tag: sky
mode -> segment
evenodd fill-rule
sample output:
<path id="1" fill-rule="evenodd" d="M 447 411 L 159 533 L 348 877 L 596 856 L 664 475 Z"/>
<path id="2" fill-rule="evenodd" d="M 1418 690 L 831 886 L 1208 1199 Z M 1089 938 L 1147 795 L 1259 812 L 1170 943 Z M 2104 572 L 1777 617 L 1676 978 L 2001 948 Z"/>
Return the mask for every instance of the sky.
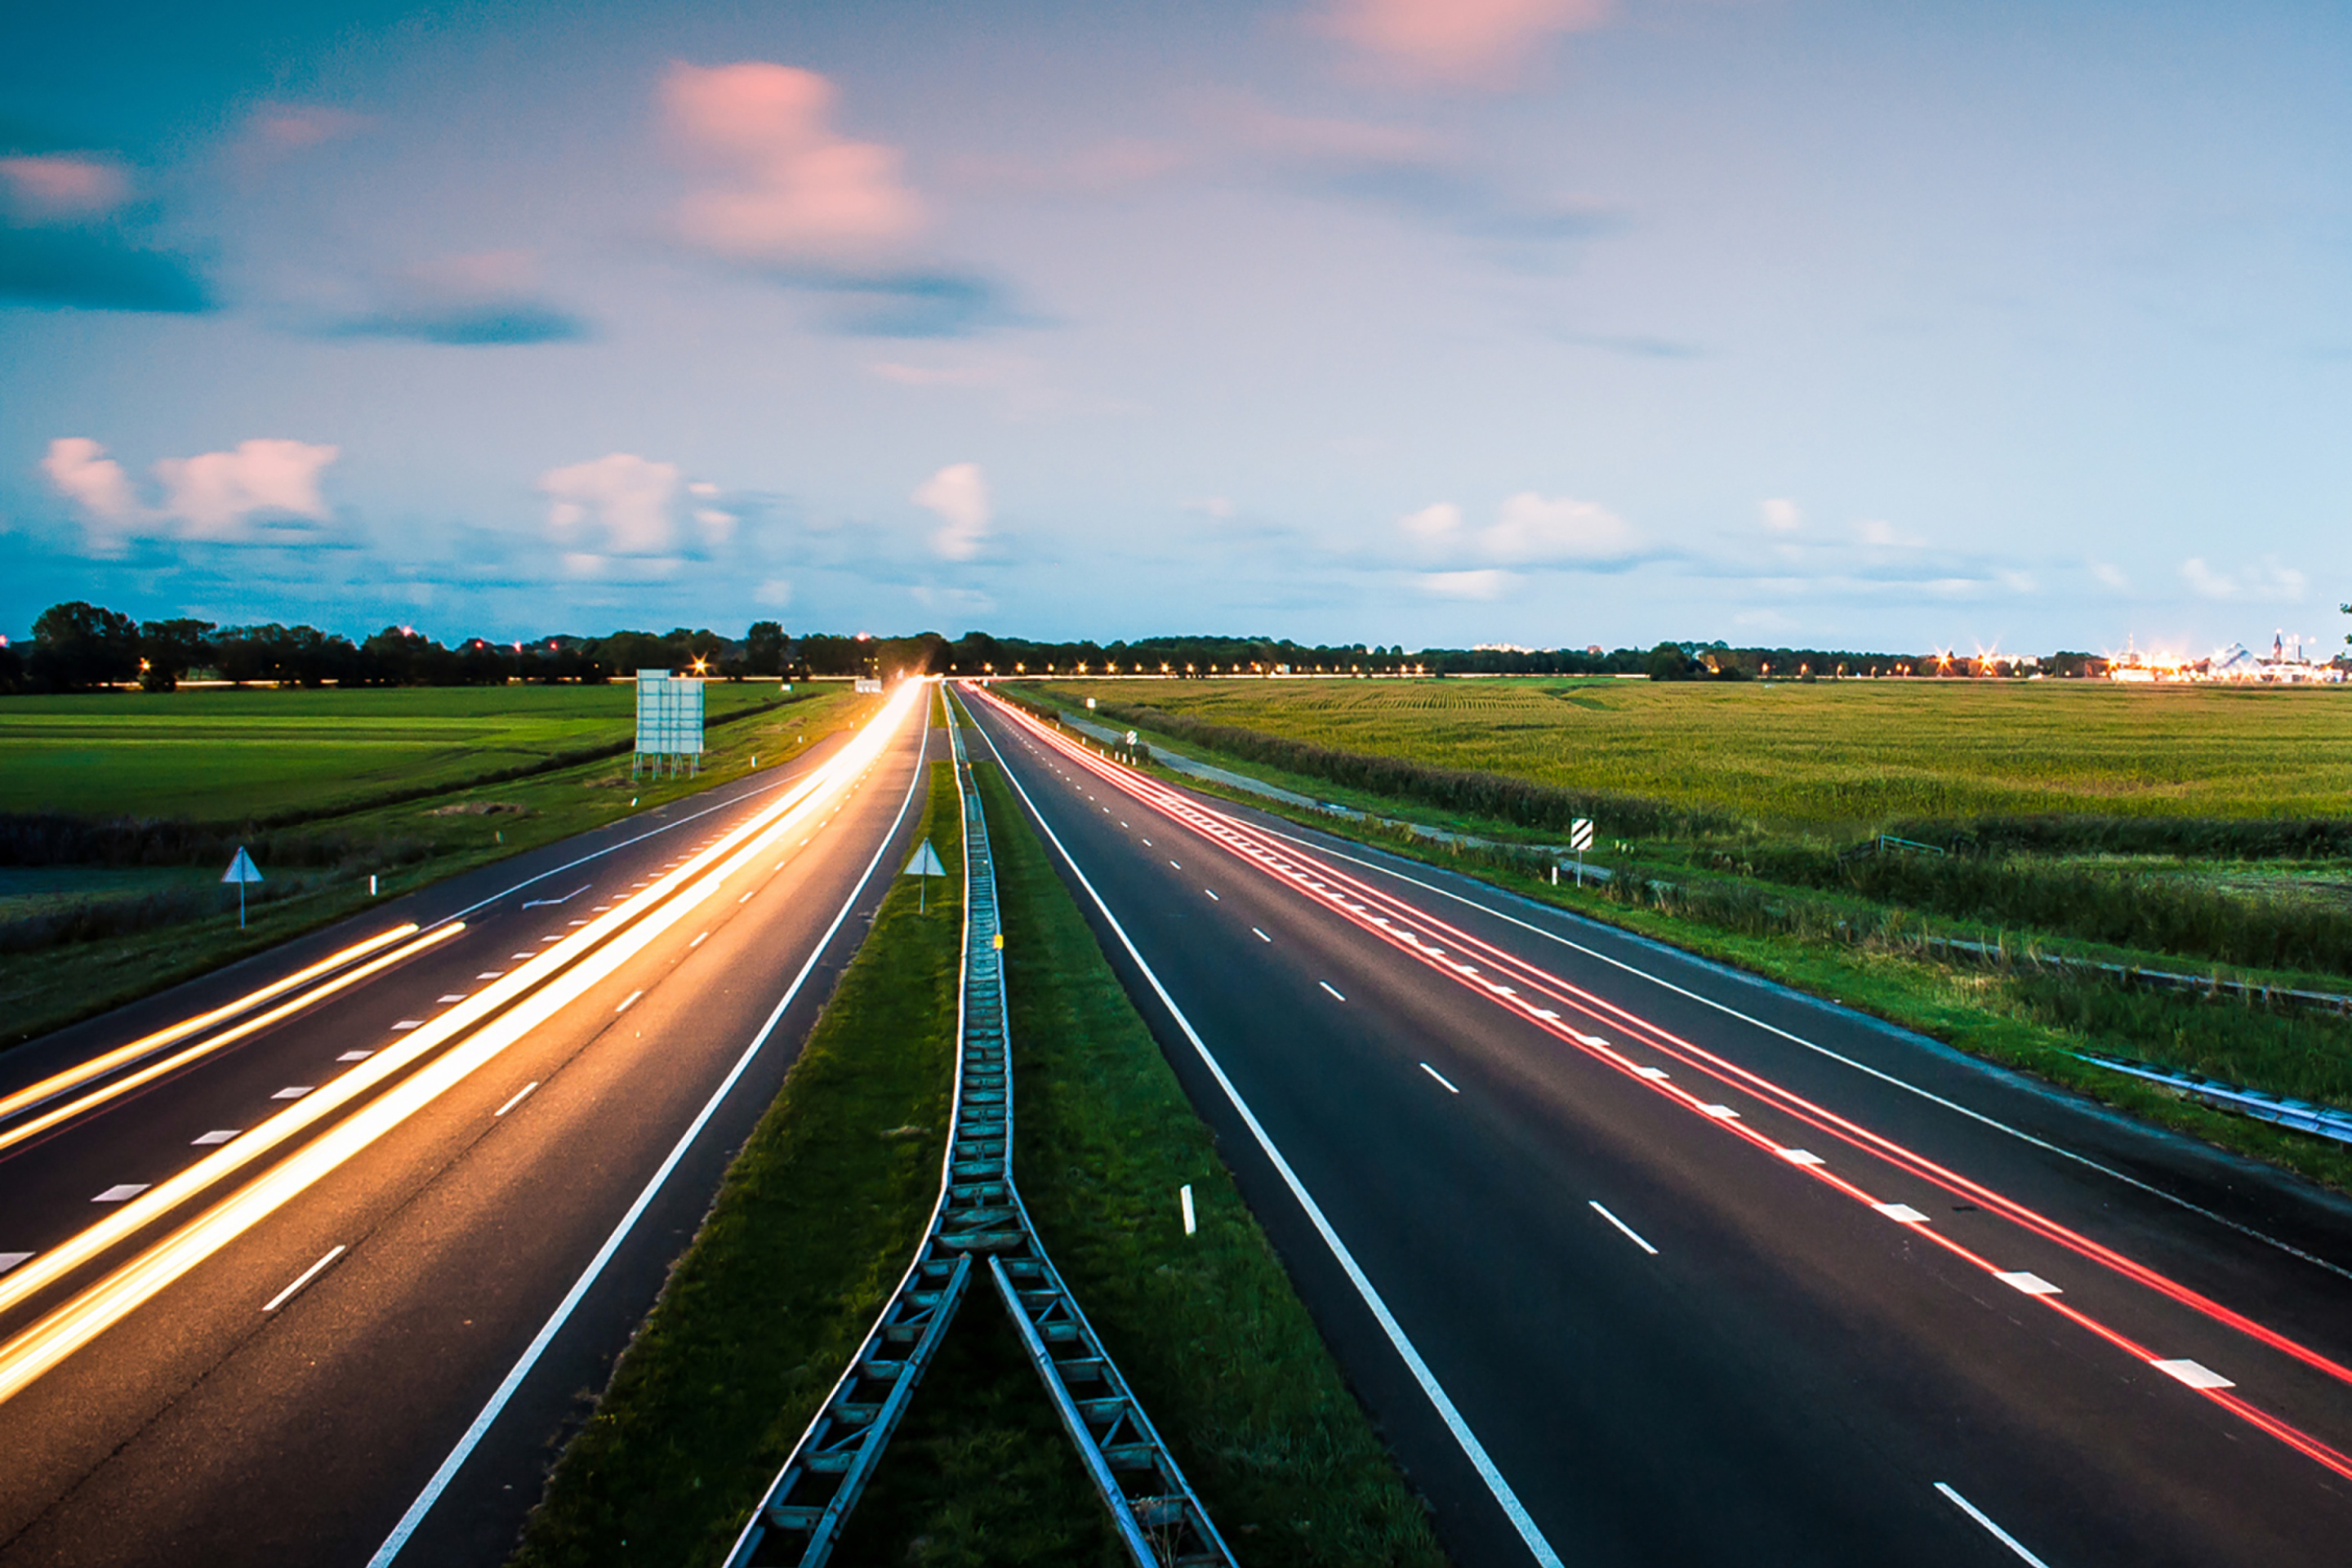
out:
<path id="1" fill-rule="evenodd" d="M 83 597 L 134 614 L 506 637 L 676 625 L 1109 638 L 1203 631 L 1404 646 L 1643 644 L 1667 638 L 1895 649 L 2210 648 L 2284 633 L 2338 644 L 2352 572 L 2352 9 L 2339 5 L 1865 0 L 1307 0 L 1053 4 L 114 5 L 16 9 L 0 49 L 0 630 L 18 637 L 47 604 Z"/>

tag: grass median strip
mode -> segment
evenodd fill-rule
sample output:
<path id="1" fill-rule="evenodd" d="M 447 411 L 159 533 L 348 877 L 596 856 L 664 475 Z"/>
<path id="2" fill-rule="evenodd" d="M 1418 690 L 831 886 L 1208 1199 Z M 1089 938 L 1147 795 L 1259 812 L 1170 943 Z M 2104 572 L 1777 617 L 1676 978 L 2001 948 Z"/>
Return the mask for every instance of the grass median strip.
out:
<path id="1" fill-rule="evenodd" d="M 1043 1241 L 1239 1559 L 1250 1563 L 1435 1564 L 1444 1561 L 1432 1531 L 1219 1159 L 1213 1142 L 992 763 L 977 763 L 998 868 L 1016 1089 L 1015 1175 Z M 960 1322 L 881 1469 L 838 1560 L 845 1563 L 1106 1564 L 1119 1560 L 1105 1531 L 1061 1527 L 1074 1497 L 1100 1517 L 1031 1373 L 1001 1321 Z M 1177 1193 L 1192 1186 L 1198 1233 L 1186 1237 Z M 975 1317 L 1003 1319 L 984 1302 Z"/>
<path id="2" fill-rule="evenodd" d="M 587 1421 L 559 1458 L 514 1562 L 533 1568 L 630 1560 L 669 1564 L 717 1562 L 854 1352 L 912 1255 L 936 1194 L 950 1102 L 961 910 L 954 877 L 933 880 L 928 910 L 919 913 L 916 886 L 903 879 L 892 891 L 773 1103 L 732 1165 L 709 1215 Z M 952 774 L 937 765 L 919 837 L 929 837 L 952 872 L 960 868 L 961 845 Z"/>

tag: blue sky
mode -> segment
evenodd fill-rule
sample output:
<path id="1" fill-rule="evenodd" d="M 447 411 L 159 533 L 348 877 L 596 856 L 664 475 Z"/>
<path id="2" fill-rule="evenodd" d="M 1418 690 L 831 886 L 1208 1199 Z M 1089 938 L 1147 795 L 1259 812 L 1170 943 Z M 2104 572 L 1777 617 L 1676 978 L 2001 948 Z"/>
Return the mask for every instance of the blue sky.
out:
<path id="1" fill-rule="evenodd" d="M 676 624 L 1111 637 L 1192 629 L 1423 645 L 1644 643 L 1666 637 L 1898 647 L 2209 647 L 2299 632 L 2336 641 L 2352 554 L 2352 11 L 2315 5 L 1810 4 L 1786 0 L 1374 0 L 982 7 L 852 5 L 50 7 L 11 21 L 0 62 L 0 630 L 67 596 L 158 614 L 502 636 Z"/>

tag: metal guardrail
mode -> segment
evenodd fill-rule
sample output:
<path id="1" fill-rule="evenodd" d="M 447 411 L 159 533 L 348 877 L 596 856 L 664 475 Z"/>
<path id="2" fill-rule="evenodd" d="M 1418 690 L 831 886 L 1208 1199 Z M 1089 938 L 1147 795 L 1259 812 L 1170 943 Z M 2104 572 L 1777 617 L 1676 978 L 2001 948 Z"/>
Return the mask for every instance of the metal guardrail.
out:
<path id="1" fill-rule="evenodd" d="M 2111 1070 L 2171 1087 L 2221 1108 L 2237 1110 L 2248 1116 L 2352 1144 L 2352 1113 L 2334 1107 L 2279 1096 L 2121 1058 L 2075 1052 L 2077 1058 Z"/>
<path id="2" fill-rule="evenodd" d="M 964 914 L 955 1089 L 940 1192 L 922 1245 L 887 1304 L 742 1531 L 727 1560 L 730 1568 L 819 1568 L 827 1559 L 982 1263 L 1136 1568 L 1233 1568 L 1233 1556 L 1038 1240 L 1012 1177 L 1013 1105 L 1001 934 L 992 857 L 962 734 L 950 704 L 949 718 L 963 830 Z"/>

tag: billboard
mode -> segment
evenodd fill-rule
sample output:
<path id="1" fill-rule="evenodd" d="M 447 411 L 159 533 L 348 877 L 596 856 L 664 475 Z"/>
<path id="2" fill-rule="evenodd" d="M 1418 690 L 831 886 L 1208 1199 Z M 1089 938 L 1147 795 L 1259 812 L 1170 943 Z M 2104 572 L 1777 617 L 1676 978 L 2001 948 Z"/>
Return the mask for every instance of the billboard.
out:
<path id="1" fill-rule="evenodd" d="M 637 670 L 636 732 L 635 752 L 641 755 L 698 755 L 704 751 L 704 685 L 700 680 L 677 678 L 665 668 Z"/>

